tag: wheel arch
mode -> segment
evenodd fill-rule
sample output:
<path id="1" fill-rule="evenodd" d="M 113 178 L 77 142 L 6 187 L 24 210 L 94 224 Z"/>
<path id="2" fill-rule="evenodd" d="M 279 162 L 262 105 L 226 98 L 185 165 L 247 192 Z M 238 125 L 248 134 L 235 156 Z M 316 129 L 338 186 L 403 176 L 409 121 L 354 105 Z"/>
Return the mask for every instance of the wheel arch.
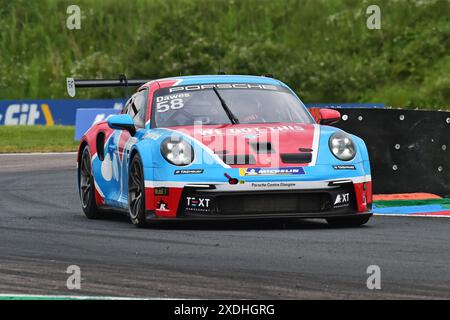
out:
<path id="1" fill-rule="evenodd" d="M 132 148 L 130 152 L 130 163 L 133 156 L 134 157 L 138 153 L 140 157 L 142 162 L 143 167 L 153 167 L 153 162 L 154 158 L 153 156 L 153 152 L 159 151 L 159 143 L 157 149 L 154 144 L 148 140 L 142 140 L 135 144 Z"/>
<path id="2" fill-rule="evenodd" d="M 88 142 L 86 140 L 82 140 L 80 144 L 78 149 L 77 156 L 77 161 L 78 165 L 80 163 L 82 154 L 85 147 L 88 146 Z"/>
<path id="3" fill-rule="evenodd" d="M 142 154 L 137 147 L 133 147 L 131 151 L 130 150 L 128 172 L 127 177 L 129 181 L 127 185 L 130 187 L 130 183 L 136 179 L 131 179 L 132 176 L 133 164 L 137 162 L 141 162 L 138 166 L 140 167 L 140 179 L 139 188 L 134 187 L 132 192 L 128 188 L 128 204 L 129 216 L 132 223 L 138 227 L 142 227 L 146 225 L 146 200 L 145 177 L 145 168 L 143 164 Z M 138 189 L 140 193 L 140 200 L 136 194 Z M 141 201 L 138 207 L 135 201 Z M 139 212 L 134 210 L 139 207 Z M 138 156 L 140 157 L 135 161 L 135 158 Z"/>
<path id="4" fill-rule="evenodd" d="M 130 153 L 129 163 L 131 164 L 131 162 L 136 155 L 139 155 L 140 157 L 140 154 L 137 148 L 133 148 Z"/>

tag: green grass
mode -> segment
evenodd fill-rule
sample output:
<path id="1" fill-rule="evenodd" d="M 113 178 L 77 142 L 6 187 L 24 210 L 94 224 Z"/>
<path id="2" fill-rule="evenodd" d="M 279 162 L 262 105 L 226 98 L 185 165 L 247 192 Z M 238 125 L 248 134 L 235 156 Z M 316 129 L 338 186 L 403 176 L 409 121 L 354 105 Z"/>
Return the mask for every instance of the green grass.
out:
<path id="1" fill-rule="evenodd" d="M 381 102 L 394 107 L 437 109 L 449 109 L 450 105 L 450 0 L 413 1 L 405 0 L 380 0 L 375 3 L 381 7 L 382 30 L 370 30 L 366 28 L 366 8 L 374 1 L 364 0 L 136 0 L 127 1 L 105 0 L 76 0 L 82 11 L 81 30 L 68 30 L 65 26 L 67 17 L 66 10 L 72 0 L 0 0 L 0 98 L 67 98 L 64 79 L 70 75 L 83 78 L 114 77 L 125 72 L 128 76 L 155 78 L 180 75 L 216 73 L 220 69 L 236 74 L 258 74 L 271 73 L 288 84 L 307 102 Z M 121 90 L 97 90 L 78 90 L 80 98 L 105 98 L 123 95 Z"/>
<path id="2" fill-rule="evenodd" d="M 78 143 L 74 141 L 74 127 L 70 126 L 53 126 L 49 127 L 43 126 L 0 126 L 0 153 L 31 152 L 53 152 L 76 151 L 78 146 Z"/>

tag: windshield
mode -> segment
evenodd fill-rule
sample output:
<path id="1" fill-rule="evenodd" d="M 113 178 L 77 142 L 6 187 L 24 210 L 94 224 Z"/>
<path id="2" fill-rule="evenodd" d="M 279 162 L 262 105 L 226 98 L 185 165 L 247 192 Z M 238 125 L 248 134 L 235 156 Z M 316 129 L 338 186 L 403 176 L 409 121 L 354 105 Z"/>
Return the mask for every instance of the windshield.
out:
<path id="1" fill-rule="evenodd" d="M 243 124 L 272 123 L 286 122 L 291 123 L 313 123 L 311 118 L 303 105 L 294 94 L 284 87 L 264 84 L 209 84 L 172 87 L 160 89 L 154 93 L 154 112 L 152 112 L 152 127 L 190 126 L 195 124 L 210 125 L 239 123 Z"/>

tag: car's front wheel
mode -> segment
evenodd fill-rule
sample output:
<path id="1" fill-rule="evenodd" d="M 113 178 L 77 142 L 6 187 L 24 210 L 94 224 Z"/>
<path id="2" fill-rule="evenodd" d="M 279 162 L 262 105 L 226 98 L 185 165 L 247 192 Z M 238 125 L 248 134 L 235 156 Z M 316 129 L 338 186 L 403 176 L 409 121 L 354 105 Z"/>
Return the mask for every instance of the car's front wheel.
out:
<path id="1" fill-rule="evenodd" d="M 330 218 L 326 219 L 327 223 L 332 226 L 343 226 L 341 227 L 350 226 L 360 226 L 365 224 L 369 221 L 370 217 L 365 215 L 363 216 L 342 217 L 332 218 Z"/>
<path id="2" fill-rule="evenodd" d="M 87 145 L 83 150 L 79 165 L 79 191 L 82 208 L 86 216 L 90 219 L 94 219 L 99 217 L 99 211 L 97 205 L 96 206 L 94 179 L 92 173 L 91 157 L 89 148 Z"/>
<path id="3" fill-rule="evenodd" d="M 142 162 L 138 153 L 132 159 L 130 166 L 128 182 L 128 198 L 129 216 L 132 223 L 139 227 L 142 227 L 146 225 L 145 214 L 145 193 L 144 178 L 142 166 Z"/>

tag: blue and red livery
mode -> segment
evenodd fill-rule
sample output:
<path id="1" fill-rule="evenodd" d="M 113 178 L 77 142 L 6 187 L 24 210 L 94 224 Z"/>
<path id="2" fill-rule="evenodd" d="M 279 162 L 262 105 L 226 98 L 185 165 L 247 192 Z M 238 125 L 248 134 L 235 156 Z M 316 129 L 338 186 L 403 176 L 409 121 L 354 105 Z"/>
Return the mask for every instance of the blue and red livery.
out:
<path id="1" fill-rule="evenodd" d="M 324 218 L 331 224 L 362 225 L 371 217 L 372 189 L 369 160 L 366 146 L 362 139 L 329 125 L 340 119 L 339 112 L 322 108 L 312 116 L 297 96 L 285 83 L 269 77 L 216 75 L 211 76 L 190 76 L 152 80 L 142 85 L 128 101 L 120 115 L 110 116 L 107 120 L 93 125 L 82 138 L 78 153 L 78 178 L 82 208 L 89 218 L 95 218 L 102 210 L 117 210 L 126 212 L 134 224 L 142 226 L 148 222 L 157 220 L 271 219 Z"/>

